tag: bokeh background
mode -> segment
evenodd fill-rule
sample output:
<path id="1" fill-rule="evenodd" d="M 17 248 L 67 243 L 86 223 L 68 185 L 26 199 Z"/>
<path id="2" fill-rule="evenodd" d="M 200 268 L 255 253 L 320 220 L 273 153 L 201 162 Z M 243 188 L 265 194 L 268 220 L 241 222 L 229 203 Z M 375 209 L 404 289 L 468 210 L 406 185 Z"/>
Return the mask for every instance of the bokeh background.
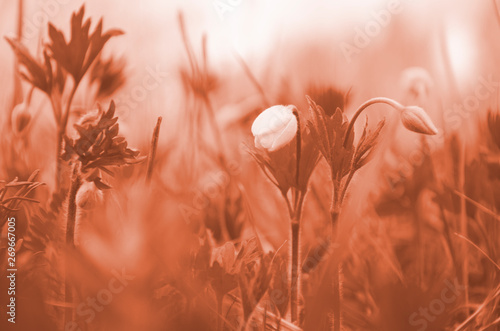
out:
<path id="1" fill-rule="evenodd" d="M 206 245 L 214 249 L 230 242 L 240 249 L 243 241 L 257 236 L 264 252 L 281 252 L 286 261 L 289 230 L 288 217 L 282 198 L 247 152 L 254 142 L 249 127 L 259 112 L 275 104 L 293 104 L 306 114 L 308 94 L 326 109 L 342 105 L 348 118 L 360 104 L 373 97 L 382 96 L 424 108 L 440 131 L 436 136 L 423 138 L 402 128 L 397 113 L 385 106 L 375 106 L 367 112 L 371 128 L 384 117 L 387 123 L 371 162 L 354 177 L 341 220 L 340 250 L 328 263 L 344 262 L 345 329 L 358 330 L 456 330 L 482 303 L 486 306 L 464 327 L 473 330 L 496 330 L 499 326 L 499 239 L 498 212 L 500 206 L 499 149 L 494 140 L 500 126 L 488 114 L 498 114 L 500 35 L 500 14 L 495 1 L 418 1 L 402 0 L 306 1 L 220 0 L 116 1 L 24 0 L 22 43 L 35 55 L 48 40 L 46 23 L 51 22 L 68 35 L 71 14 L 85 4 L 86 14 L 94 23 L 103 16 L 105 28 L 119 28 L 126 33 L 109 41 L 102 54 L 123 60 L 123 85 L 111 96 L 99 101 L 106 107 L 112 98 L 117 106 L 121 135 L 143 155 L 147 155 L 157 117 L 163 117 L 153 180 L 149 185 L 144 182 L 145 162 L 121 168 L 107 180 L 113 188 L 102 192 L 89 185 L 80 192 L 76 237 L 77 252 L 67 253 L 60 240 L 64 230 L 66 196 L 54 191 L 56 127 L 49 102 L 42 93 L 34 91 L 29 110 L 31 117 L 28 129 L 21 133 L 10 132 L 7 123 L 15 123 L 15 56 L 6 40 L 0 41 L 0 179 L 26 179 L 36 168 L 40 170 L 38 181 L 47 183 L 33 194 L 40 203 L 18 212 L 18 237 L 31 244 L 19 249 L 19 330 L 64 330 L 62 285 L 66 257 L 74 261 L 71 278 L 83 307 L 96 313 L 75 314 L 81 330 L 216 330 L 217 317 L 208 268 L 197 270 L 191 263 L 205 253 Z M 302 254 L 307 258 L 326 237 L 331 186 L 325 161 L 317 165 L 305 203 Z M 320 296 L 326 285 L 320 271 L 304 274 L 304 330 L 328 330 L 328 297 Z M 97 296 L 119 272 L 131 275 L 124 286 L 103 309 L 89 308 L 86 299 Z M 0 36 L 17 36 L 18 1 L 0 0 Z M 97 107 L 86 84 L 75 95 L 68 128 L 70 136 L 82 114 Z M 428 307 L 455 280 L 468 287 L 429 319 L 418 309 Z M 223 301 L 228 330 L 238 329 L 238 289 Z M 192 76 L 190 54 L 204 71 L 202 76 Z M 25 100 L 31 88 L 23 81 L 21 95 Z M 478 246 L 471 245 L 455 234 L 462 234 Z M 355 127 L 358 133 L 364 125 L 364 117 Z M 224 155 L 225 167 L 217 160 Z M 55 212 L 51 202 L 61 206 Z"/>

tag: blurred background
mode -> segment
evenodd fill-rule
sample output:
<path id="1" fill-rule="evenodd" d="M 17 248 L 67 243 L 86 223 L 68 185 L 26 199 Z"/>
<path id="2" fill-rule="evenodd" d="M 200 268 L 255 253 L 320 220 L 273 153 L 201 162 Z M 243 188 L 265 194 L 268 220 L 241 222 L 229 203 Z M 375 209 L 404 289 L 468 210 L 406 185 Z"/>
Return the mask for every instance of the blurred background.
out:
<path id="1" fill-rule="evenodd" d="M 64 330 L 63 256 L 75 261 L 70 275 L 83 308 L 75 313 L 78 326 L 74 330 L 217 330 L 214 303 L 208 268 L 191 265 L 227 242 L 240 249 L 243 241 L 257 236 L 264 252 L 278 252 L 289 236 L 288 214 L 280 196 L 247 151 L 254 143 L 249 126 L 261 111 L 275 104 L 294 104 L 307 115 L 307 94 L 325 109 L 343 108 L 348 119 L 365 100 L 381 96 L 424 108 L 439 130 L 438 135 L 424 138 L 403 128 L 395 111 L 380 104 L 366 112 L 371 130 L 384 117 L 387 122 L 371 162 L 354 177 L 341 219 L 340 253 L 326 259 L 344 263 L 345 329 L 360 330 L 457 330 L 483 302 L 486 308 L 461 329 L 497 331 L 499 323 L 499 277 L 498 210 L 500 206 L 498 124 L 500 12 L 496 1 L 326 0 L 299 1 L 229 0 L 107 1 L 24 0 L 21 41 L 38 60 L 48 40 L 48 21 L 69 36 L 71 14 L 85 4 L 85 16 L 92 19 L 92 29 L 102 16 L 105 30 L 118 27 L 125 34 L 111 39 L 101 52 L 104 58 L 112 57 L 121 74 L 120 83 L 109 95 L 96 99 L 93 84 L 83 84 L 77 91 L 70 112 L 68 136 L 77 134 L 73 127 L 87 112 L 115 100 L 121 133 L 130 145 L 147 157 L 157 117 L 163 117 L 151 186 L 144 182 L 145 162 L 117 169 L 107 180 L 113 189 L 101 191 L 90 184 L 79 191 L 75 241 L 78 250 L 68 253 L 61 247 L 68 192 L 55 190 L 56 125 L 49 100 L 37 89 L 31 96 L 27 129 L 13 131 L 18 119 L 12 109 L 31 94 L 29 83 L 17 81 L 15 55 L 5 39 L 0 40 L 0 128 L 0 178 L 26 180 L 35 169 L 41 170 L 37 180 L 46 184 L 34 193 L 39 205 L 26 207 L 18 216 L 18 233 L 29 245 L 20 248 L 20 277 L 19 330 Z M 302 253 L 307 258 L 326 237 L 331 186 L 327 165 L 321 160 L 313 174 L 305 205 Z M 304 275 L 304 330 L 326 330 L 329 323 L 316 317 L 330 299 L 321 295 L 325 280 L 313 271 Z M 19 1 L 0 0 L 0 35 L 14 38 L 18 35 Z M 428 319 L 418 309 L 428 307 L 455 278 L 469 289 Z M 118 272 L 130 275 L 123 288 L 101 311 L 86 302 L 108 288 Z M 232 309 L 238 291 L 224 298 L 225 329 L 237 330 L 241 307 Z M 462 234 L 478 246 L 481 252 L 454 234 Z M 359 133 L 366 123 L 363 115 L 355 126 Z"/>

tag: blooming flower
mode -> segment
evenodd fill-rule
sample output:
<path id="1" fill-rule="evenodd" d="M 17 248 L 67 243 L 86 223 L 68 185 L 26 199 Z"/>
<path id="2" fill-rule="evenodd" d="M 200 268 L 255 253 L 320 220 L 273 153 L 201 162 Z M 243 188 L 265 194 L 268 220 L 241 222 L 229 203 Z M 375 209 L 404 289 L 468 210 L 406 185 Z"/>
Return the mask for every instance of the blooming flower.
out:
<path id="1" fill-rule="evenodd" d="M 255 146 L 259 149 L 264 149 L 270 152 L 276 151 L 292 141 L 296 134 L 297 130 L 297 120 L 294 114 L 295 106 L 291 105 L 286 106 L 280 105 L 276 105 L 264 110 L 255 120 L 252 126 L 251 131 L 255 138 Z"/>
<path id="2" fill-rule="evenodd" d="M 401 120 L 404 126 L 409 130 L 419 133 L 430 135 L 434 135 L 438 133 L 437 129 L 430 118 L 425 111 L 421 108 L 417 106 L 409 106 L 404 108 L 401 112 Z"/>

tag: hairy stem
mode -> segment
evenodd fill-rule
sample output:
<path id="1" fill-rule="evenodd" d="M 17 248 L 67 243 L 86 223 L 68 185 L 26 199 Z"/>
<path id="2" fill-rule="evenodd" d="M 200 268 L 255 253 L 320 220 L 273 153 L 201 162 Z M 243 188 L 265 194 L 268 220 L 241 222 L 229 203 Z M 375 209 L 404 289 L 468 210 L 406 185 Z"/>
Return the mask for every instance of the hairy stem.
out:
<path id="1" fill-rule="evenodd" d="M 75 163 L 73 166 L 71 185 L 68 200 L 67 222 L 66 233 L 66 244 L 68 249 L 68 253 L 72 251 L 74 247 L 74 236 L 77 208 L 76 201 L 76 197 L 81 184 L 80 170 L 79 163 Z M 72 300 L 73 302 L 72 287 L 69 278 L 70 263 L 71 259 L 68 255 L 65 271 L 65 290 L 66 302 L 68 305 L 65 312 L 65 325 L 73 319 L 73 313 Z"/>
<path id="2" fill-rule="evenodd" d="M 222 331 L 224 326 L 224 318 L 222 314 L 223 299 L 224 295 L 217 295 L 217 310 L 218 314 L 217 323 L 217 331 Z"/>
<path id="3" fill-rule="evenodd" d="M 76 218 L 77 207 L 76 202 L 76 196 L 81 185 L 82 181 L 80 175 L 80 168 L 78 162 L 73 165 L 71 184 L 68 201 L 67 221 L 66 238 L 66 243 L 70 248 L 74 248 L 74 233 Z"/>
<path id="4" fill-rule="evenodd" d="M 291 319 L 292 323 L 297 322 L 298 318 L 299 291 L 300 273 L 299 261 L 300 261 L 299 255 L 300 253 L 300 224 L 299 220 L 293 219 L 291 225 L 292 247 L 292 253 L 290 286 L 290 295 L 291 315 Z"/>
<path id="5" fill-rule="evenodd" d="M 296 194 L 298 197 L 295 206 L 294 212 L 291 216 L 291 256 L 290 279 L 290 302 L 291 322 L 294 323 L 300 324 L 299 317 L 299 301 L 301 294 L 301 279 L 302 269 L 300 263 L 301 260 L 300 255 L 300 225 L 304 196 L 299 190 Z"/>
<path id="6" fill-rule="evenodd" d="M 458 173 L 458 182 L 460 193 L 461 193 L 460 198 L 460 232 L 464 237 L 468 238 L 467 216 L 465 194 L 465 158 L 466 148 L 464 142 L 460 149 L 460 153 Z M 462 267 L 462 281 L 465 287 L 465 297 L 464 299 L 467 306 L 467 315 L 469 312 L 469 292 L 468 288 L 469 278 L 469 271 L 468 246 L 465 242 L 462 248 L 462 253 L 464 257 Z"/>
<path id="7" fill-rule="evenodd" d="M 330 212 L 331 220 L 331 250 L 335 249 L 337 247 L 338 237 L 338 223 L 341 205 L 341 196 L 339 180 L 332 175 L 333 181 L 333 185 L 332 200 Z M 333 331 L 341 331 L 341 293 L 340 270 L 340 258 L 338 262 L 332 266 L 333 290 Z"/>
<path id="8" fill-rule="evenodd" d="M 333 331 L 339 331 L 342 329 L 341 324 L 341 291 L 340 268 L 340 259 L 339 262 L 334 264 L 332 269 L 333 287 Z M 339 212 L 337 208 L 332 206 L 331 217 L 332 227 L 331 229 L 332 247 L 336 247 L 335 243 L 336 244 L 338 240 L 338 224 Z"/>
<path id="9" fill-rule="evenodd" d="M 397 110 L 401 110 L 405 107 L 392 99 L 384 97 L 377 97 L 369 100 L 364 103 L 358 108 L 350 122 L 345 134 L 344 139 L 344 148 L 348 147 L 347 146 L 347 142 L 355 123 L 357 119 L 364 110 L 370 106 L 374 104 L 380 103 L 384 103 L 389 105 Z"/>

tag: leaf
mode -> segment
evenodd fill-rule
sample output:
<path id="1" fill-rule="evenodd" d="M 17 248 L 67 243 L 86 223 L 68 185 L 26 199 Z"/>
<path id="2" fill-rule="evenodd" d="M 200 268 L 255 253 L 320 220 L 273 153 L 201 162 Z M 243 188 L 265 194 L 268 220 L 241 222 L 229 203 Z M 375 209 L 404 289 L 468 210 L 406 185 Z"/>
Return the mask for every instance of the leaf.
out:
<path id="1" fill-rule="evenodd" d="M 27 70 L 29 75 L 23 74 L 22 75 L 23 78 L 28 81 L 34 86 L 47 93 L 50 93 L 50 86 L 47 80 L 46 73 L 44 67 L 33 58 L 26 47 L 18 41 L 7 37 L 5 37 L 6 41 L 7 41 L 14 51 L 21 65 L 23 65 Z"/>
<path id="2" fill-rule="evenodd" d="M 120 30 L 115 29 L 102 33 L 102 18 L 99 22 L 93 32 L 89 35 L 91 23 L 90 19 L 84 20 L 85 6 L 83 5 L 77 13 L 73 13 L 71 20 L 71 37 L 67 43 L 63 33 L 51 24 L 49 24 L 49 35 L 51 42 L 48 46 L 54 58 L 60 66 L 70 73 L 77 84 L 79 83 L 107 42 L 110 38 L 123 34 Z"/>
<path id="3" fill-rule="evenodd" d="M 100 177 L 97 177 L 93 179 L 93 181 L 96 187 L 100 190 L 112 189 L 111 188 L 111 186 L 107 185 L 109 184 L 104 183 Z"/>
<path id="4" fill-rule="evenodd" d="M 125 84 L 126 78 L 124 74 L 123 75 L 126 61 L 122 58 L 116 60 L 115 58 L 111 57 L 104 61 L 100 56 L 94 65 L 90 73 L 90 81 L 97 84 L 97 99 L 104 98 L 110 96 Z"/>
<path id="5" fill-rule="evenodd" d="M 257 260 L 252 259 L 252 262 L 242 266 L 239 278 L 239 283 L 245 322 L 250 317 L 253 311 L 257 306 L 261 299 L 268 289 L 271 278 L 272 269 L 269 268 L 270 258 L 269 256 L 265 256 L 261 250 Z"/>
<path id="6" fill-rule="evenodd" d="M 385 120 L 381 120 L 378 124 L 376 129 L 372 132 L 367 132 L 368 118 L 365 123 L 365 127 L 361 138 L 358 144 L 353 160 L 353 166 L 354 172 L 362 167 L 368 162 L 373 149 L 377 142 L 380 133 L 385 123 Z"/>
<path id="7" fill-rule="evenodd" d="M 288 277 L 283 277 L 288 274 L 286 259 L 279 255 L 274 258 L 271 268 L 272 268 L 272 275 L 269 286 L 269 295 L 270 299 L 276 307 L 282 317 L 285 316 L 288 308 L 289 298 L 289 292 Z"/>
<path id="8" fill-rule="evenodd" d="M 220 299 L 227 293 L 238 286 L 237 277 L 240 268 L 235 264 L 236 250 L 233 243 L 227 241 L 224 245 L 213 250 L 214 261 L 209 270 L 209 276 L 211 279 L 211 284 L 216 293 L 217 297 Z"/>

